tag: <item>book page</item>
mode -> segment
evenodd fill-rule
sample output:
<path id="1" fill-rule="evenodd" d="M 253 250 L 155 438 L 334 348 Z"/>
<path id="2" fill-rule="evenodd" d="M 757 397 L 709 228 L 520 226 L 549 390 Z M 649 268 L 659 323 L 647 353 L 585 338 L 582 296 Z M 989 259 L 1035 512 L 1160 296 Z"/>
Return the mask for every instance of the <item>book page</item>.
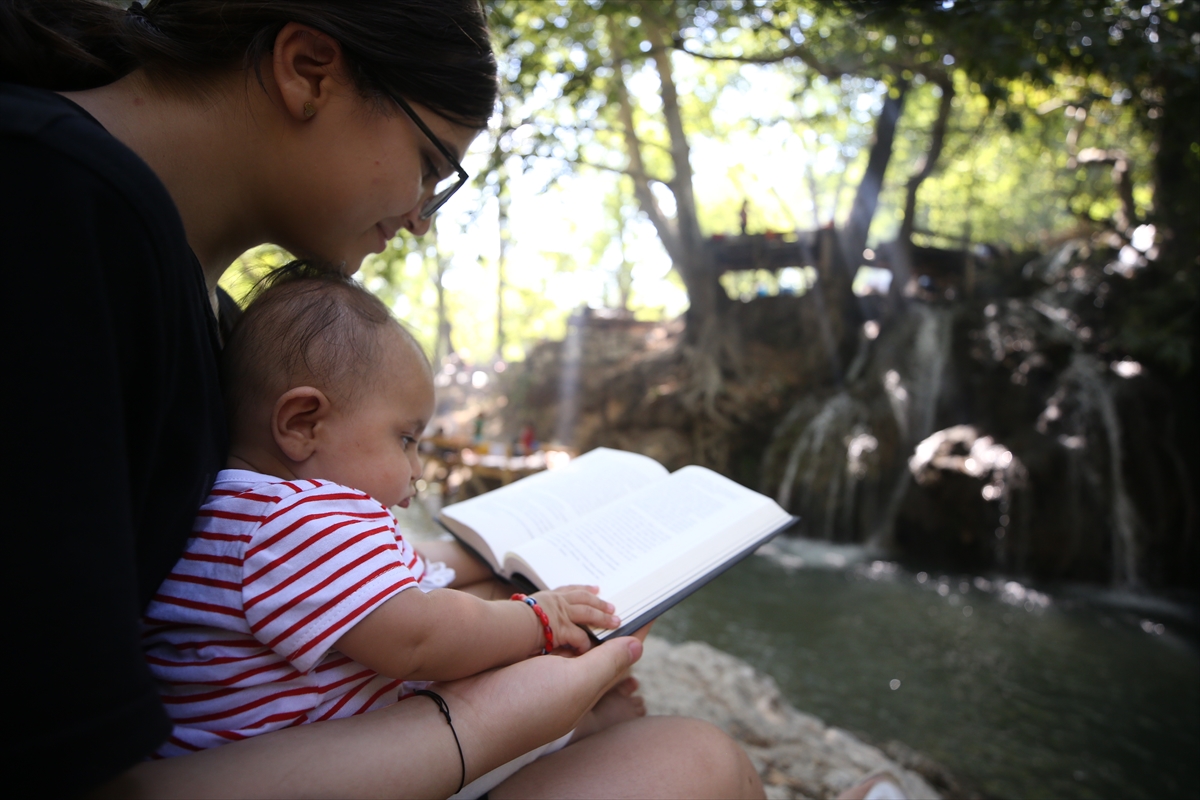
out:
<path id="1" fill-rule="evenodd" d="M 491 492 L 444 508 L 440 514 L 475 531 L 487 544 L 500 562 L 506 552 L 514 550 L 523 543 L 548 533 L 652 482 L 664 479 L 669 474 L 664 467 L 646 456 L 598 447 L 557 470 L 538 473 Z"/>
<path id="2" fill-rule="evenodd" d="M 607 597 L 618 609 L 623 622 L 628 622 L 656 606 L 664 599 L 674 595 L 740 554 L 748 547 L 789 522 L 790 517 L 776 505 L 772 503 L 761 507 L 748 517 L 740 517 L 733 525 L 737 535 L 722 535 L 733 531 L 728 530 L 709 539 L 704 546 L 691 549 Z M 608 632 L 601 629 L 593 629 L 594 634 L 602 637 Z"/>
<path id="3" fill-rule="evenodd" d="M 733 537 L 733 545 L 723 539 L 715 549 L 722 552 L 737 543 L 738 524 L 763 507 L 774 509 L 769 516 L 783 520 L 788 516 L 769 499 L 701 467 L 686 467 L 673 475 L 542 538 L 524 543 L 515 550 L 514 566 L 519 561 L 526 575 L 550 587 L 575 583 L 600 585 L 601 595 L 609 599 L 694 550 L 714 549 L 714 537 Z M 651 594 L 659 587 L 645 587 Z"/>

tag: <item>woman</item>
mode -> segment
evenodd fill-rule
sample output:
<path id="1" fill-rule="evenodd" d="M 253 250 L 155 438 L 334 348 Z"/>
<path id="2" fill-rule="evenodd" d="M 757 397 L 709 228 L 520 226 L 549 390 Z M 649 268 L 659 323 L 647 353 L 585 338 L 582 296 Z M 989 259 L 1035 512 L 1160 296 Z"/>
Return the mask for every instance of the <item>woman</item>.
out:
<path id="1" fill-rule="evenodd" d="M 400 228 L 421 236 L 437 208 L 466 177 L 458 162 L 491 113 L 495 97 L 495 66 L 478 0 L 290 0 L 155 0 L 126 12 L 97 0 L 20 0 L 0 8 L 0 248 L 15 289 L 9 311 L 11 372 L 21 381 L 9 443 L 11 508 L 28 508 L 30 523 L 9 530 L 17 642 L 29 666 L 13 694 L 22 726 L 17 784 L 28 788 L 127 795 L 443 796 L 518 755 L 565 734 L 642 652 L 636 639 L 615 640 L 576 659 L 542 658 L 442 686 L 465 764 L 436 705 L 420 699 L 351 719 L 307 725 L 167 761 L 144 762 L 170 728 L 140 655 L 138 614 L 182 550 L 194 512 L 224 458 L 224 425 L 217 384 L 217 280 L 239 253 L 269 240 L 300 256 L 355 269 L 367 253 L 379 251 Z M 716 729 L 691 719 L 644 718 L 611 727 L 524 768 L 492 791 L 491 796 L 761 796 L 761 786 L 745 754 Z"/>

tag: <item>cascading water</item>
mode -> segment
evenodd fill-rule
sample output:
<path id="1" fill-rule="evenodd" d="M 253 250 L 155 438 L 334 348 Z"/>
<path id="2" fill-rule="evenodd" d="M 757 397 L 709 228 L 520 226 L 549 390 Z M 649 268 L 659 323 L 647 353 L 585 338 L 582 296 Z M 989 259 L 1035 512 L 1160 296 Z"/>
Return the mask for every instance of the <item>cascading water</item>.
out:
<path id="1" fill-rule="evenodd" d="M 866 409 L 846 392 L 842 390 L 828 400 L 820 410 L 809 422 L 791 447 L 777 497 L 780 505 L 786 507 L 792 506 L 794 488 L 798 485 L 804 496 L 801 502 L 807 505 L 816 499 L 807 490 L 817 484 L 817 471 L 831 460 L 836 462 L 844 446 L 841 441 L 844 433 L 862 422 L 866 415 Z M 847 470 L 844 464 L 842 469 L 832 468 L 829 473 L 820 516 L 821 538 L 832 539 L 834 522 L 839 502 L 850 498 L 842 498 L 843 475 Z M 799 472 L 803 463 L 805 471 Z"/>
<path id="2" fill-rule="evenodd" d="M 1124 459 L 1123 430 L 1114 395 L 1114 386 L 1105 364 L 1092 355 L 1076 352 L 1060 379 L 1060 389 L 1051 399 L 1038 424 L 1047 430 L 1050 422 L 1062 419 L 1066 429 L 1057 439 L 1069 452 L 1079 471 L 1092 472 L 1092 490 L 1104 488 L 1103 476 L 1096 474 L 1092 466 L 1098 457 L 1089 433 L 1097 427 L 1103 433 L 1107 448 L 1107 491 L 1112 539 L 1112 581 L 1119 586 L 1131 589 L 1139 584 L 1139 561 L 1138 532 L 1141 526 L 1137 511 L 1128 491 L 1122 467 Z M 1069 406 L 1070 412 L 1064 420 L 1062 406 Z"/>
<path id="3" fill-rule="evenodd" d="M 555 430 L 556 441 L 563 444 L 573 444 L 575 426 L 580 404 L 579 392 L 582 355 L 582 328 L 586 324 L 582 314 L 574 314 L 568 319 L 567 333 L 564 343 L 560 379 L 558 413 Z"/>
<path id="4" fill-rule="evenodd" d="M 953 313 L 950 309 L 921 305 L 913 307 L 903 323 L 871 343 L 864 339 L 869 352 L 856 380 L 819 402 L 808 396 L 799 401 L 776 428 L 767 455 L 767 476 L 778 475 L 778 482 L 770 488 L 783 506 L 793 510 L 806 520 L 808 535 L 825 539 L 869 540 L 873 545 L 888 546 L 893 522 L 911 479 L 906 462 L 914 447 L 933 430 L 949 357 Z"/>
<path id="5" fill-rule="evenodd" d="M 917 444 L 933 432 L 951 345 L 952 311 L 919 304 L 909 309 L 918 321 L 916 334 L 913 338 L 911 352 L 907 354 L 909 380 L 905 382 L 901 373 L 893 368 L 885 372 L 883 384 L 904 445 L 900 452 L 906 457 Z M 912 479 L 911 472 L 904 463 L 896 469 L 893 487 L 868 541 L 877 548 L 892 548 L 896 518 Z"/>

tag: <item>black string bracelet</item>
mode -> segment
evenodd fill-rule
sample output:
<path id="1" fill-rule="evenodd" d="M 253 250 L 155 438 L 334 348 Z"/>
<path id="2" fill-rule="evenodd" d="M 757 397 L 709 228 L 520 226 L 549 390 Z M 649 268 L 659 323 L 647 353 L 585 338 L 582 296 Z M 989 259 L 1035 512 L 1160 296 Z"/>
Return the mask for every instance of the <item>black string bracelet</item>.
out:
<path id="1" fill-rule="evenodd" d="M 433 691 L 426 689 L 417 689 L 412 694 L 426 696 L 435 702 L 450 727 L 454 737 L 460 759 L 461 773 L 460 784 L 455 794 L 461 791 L 465 785 L 465 760 L 460 742 L 452 722 L 447 702 L 440 695 Z"/>

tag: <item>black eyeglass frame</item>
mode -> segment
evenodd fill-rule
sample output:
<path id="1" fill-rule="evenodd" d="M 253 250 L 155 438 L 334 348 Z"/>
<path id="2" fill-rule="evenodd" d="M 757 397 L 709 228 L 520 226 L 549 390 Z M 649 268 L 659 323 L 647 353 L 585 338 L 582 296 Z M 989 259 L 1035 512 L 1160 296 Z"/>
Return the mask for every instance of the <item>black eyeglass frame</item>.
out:
<path id="1" fill-rule="evenodd" d="M 458 182 L 427 200 L 419 213 L 419 218 L 424 221 L 430 218 L 471 178 L 457 159 L 441 141 L 420 118 L 415 111 L 399 94 L 390 96 L 406 113 L 414 123 L 448 161 L 456 172 L 459 178 Z"/>

